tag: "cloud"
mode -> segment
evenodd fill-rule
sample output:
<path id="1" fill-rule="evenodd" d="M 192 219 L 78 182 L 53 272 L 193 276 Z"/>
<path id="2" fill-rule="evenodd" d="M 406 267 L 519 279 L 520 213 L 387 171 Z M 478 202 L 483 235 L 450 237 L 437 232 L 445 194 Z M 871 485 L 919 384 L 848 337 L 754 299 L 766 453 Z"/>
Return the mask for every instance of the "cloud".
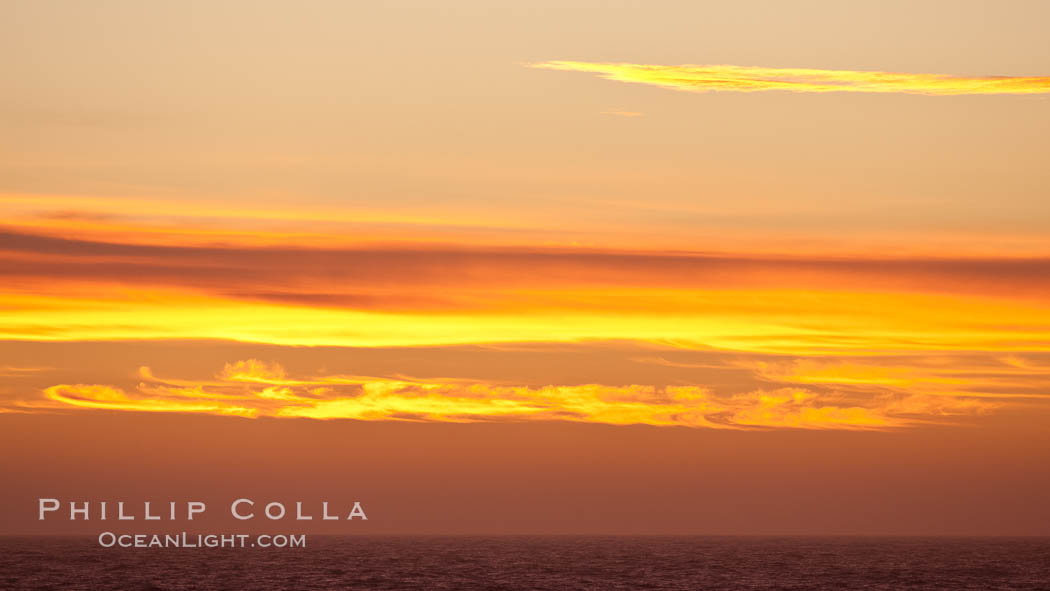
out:
<path id="1" fill-rule="evenodd" d="M 102 385 L 75 384 L 77 385 L 58 385 L 45 389 L 45 396 L 50 400 L 77 407 L 110 410 L 157 412 L 191 412 L 243 416 L 255 416 L 257 409 L 212 401 L 206 395 L 195 396 L 183 394 L 181 398 L 176 395 L 162 396 L 138 395 L 130 395 L 118 388 Z"/>
<path id="2" fill-rule="evenodd" d="M 542 342 L 547 343 L 621 339 L 698 347 L 800 354 L 840 350 L 936 349 L 1018 351 L 1047 349 L 1050 329 L 1050 258 L 902 258 L 748 255 L 555 248 L 374 246 L 352 248 L 177 246 L 127 244 L 0 232 L 0 281 L 8 287 L 0 296 L 0 338 L 23 340 L 217 339 L 291 345 L 383 346 Z"/>
<path id="3" fill-rule="evenodd" d="M 994 399 L 998 398 L 1050 400 L 1050 369 L 1015 355 L 1000 356 L 969 356 L 960 359 L 949 355 L 906 356 L 894 359 L 857 357 L 846 359 L 795 359 L 778 361 L 758 360 L 737 360 L 736 366 L 751 369 L 759 379 L 772 383 L 808 387 L 823 386 L 852 391 L 878 393 L 893 392 L 904 394 L 918 392 L 937 397 Z"/>
<path id="4" fill-rule="evenodd" d="M 553 248 L 418 247 L 414 245 L 352 248 L 242 247 L 200 247 L 124 244 L 0 231 L 0 280 L 27 285 L 63 285 L 59 291 L 68 296 L 67 284 L 120 284 L 126 287 L 176 287 L 219 294 L 232 298 L 309 306 L 399 310 L 447 309 L 477 306 L 477 289 L 504 289 L 519 292 L 528 288 L 711 288 L 715 289 L 768 287 L 847 288 L 969 294 L 1044 294 L 1050 290 L 1050 257 L 909 257 L 905 258 L 802 256 L 782 256 Z"/>
<path id="5" fill-rule="evenodd" d="M 569 61 L 550 61 L 528 65 L 535 68 L 594 73 L 605 79 L 626 82 L 648 84 L 670 89 L 695 92 L 718 91 L 749 92 L 779 90 L 783 91 L 820 93 L 835 92 L 901 93 L 927 95 L 1050 94 L 1050 76 L 966 76 L 868 71 L 789 68 L 774 68 L 728 65 L 655 65 L 624 63 L 604 63 Z"/>
<path id="6" fill-rule="evenodd" d="M 213 380 L 197 382 L 156 377 L 147 367 L 138 372 L 143 381 L 131 392 L 108 385 L 60 384 L 44 389 L 45 399 L 60 406 L 119 411 L 199 413 L 246 417 L 465 422 L 488 421 L 566 421 L 603 424 L 735 428 L 878 429 L 896 428 L 982 413 L 1001 406 L 1001 402 L 966 396 L 939 396 L 882 389 L 863 393 L 782 385 L 738 394 L 719 393 L 700 385 L 615 385 L 597 384 L 528 386 L 454 380 L 426 380 L 340 375 L 327 375 L 290 379 L 282 366 L 251 359 L 226 364 Z"/>
<path id="7" fill-rule="evenodd" d="M 285 380 L 286 375 L 283 367 L 275 363 L 267 363 L 254 359 L 250 359 L 226 364 L 218 377 L 223 380 L 232 381 L 267 383 L 290 383 Z"/>
<path id="8" fill-rule="evenodd" d="M 640 117 L 644 115 L 643 113 L 634 111 L 615 109 L 607 109 L 609 110 L 602 111 L 601 114 L 609 115 L 632 118 L 635 117 Z"/>
<path id="9" fill-rule="evenodd" d="M 0 365 L 0 377 L 22 377 L 49 371 L 54 369 L 53 367 L 39 366 L 22 366 Z"/>

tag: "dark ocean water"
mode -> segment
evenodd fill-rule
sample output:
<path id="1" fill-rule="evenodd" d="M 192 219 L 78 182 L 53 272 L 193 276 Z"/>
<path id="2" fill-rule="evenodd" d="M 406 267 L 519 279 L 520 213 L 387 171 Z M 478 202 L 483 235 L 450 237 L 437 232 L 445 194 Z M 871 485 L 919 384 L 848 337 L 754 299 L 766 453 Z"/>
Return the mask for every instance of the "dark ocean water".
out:
<path id="1" fill-rule="evenodd" d="M 157 590 L 212 589 L 235 590 L 458 589 L 634 590 L 657 589 L 823 589 L 1050 590 L 1050 538 L 634 537 L 308 537 L 306 549 L 100 549 L 95 538 L 0 538 L 0 590 Z"/>

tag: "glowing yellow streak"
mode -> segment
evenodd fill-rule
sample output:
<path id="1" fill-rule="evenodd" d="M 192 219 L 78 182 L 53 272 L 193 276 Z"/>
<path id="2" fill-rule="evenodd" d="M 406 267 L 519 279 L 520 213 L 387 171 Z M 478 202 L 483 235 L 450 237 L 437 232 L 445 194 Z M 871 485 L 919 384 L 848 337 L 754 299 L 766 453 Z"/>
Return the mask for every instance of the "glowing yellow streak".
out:
<path id="1" fill-rule="evenodd" d="M 917 422 L 915 418 L 896 416 L 893 412 L 956 413 L 990 408 L 989 404 L 943 402 L 935 406 L 919 402 L 906 407 L 896 402 L 876 399 L 871 407 L 827 405 L 818 395 L 798 390 L 755 393 L 726 400 L 713 398 L 703 388 L 682 386 L 668 388 L 662 394 L 653 386 L 549 386 L 541 388 L 477 385 L 465 388 L 458 385 L 435 382 L 419 384 L 390 381 L 357 383 L 361 393 L 349 396 L 329 393 L 322 399 L 300 396 L 292 389 L 269 387 L 254 391 L 235 406 L 217 402 L 213 396 L 200 390 L 202 400 L 188 401 L 182 397 L 195 391 L 191 388 L 174 395 L 140 386 L 135 397 L 113 387 L 97 385 L 57 385 L 44 390 L 48 399 L 71 406 L 94 409 L 161 412 L 191 412 L 252 417 L 263 416 L 290 418 L 464 422 L 510 420 L 553 420 L 621 425 L 637 424 L 721 428 L 778 427 L 821 429 L 863 429 L 897 427 Z"/>
<path id="2" fill-rule="evenodd" d="M 901 93 L 931 95 L 1039 94 L 1050 93 L 1050 76 L 986 76 L 982 77 L 869 71 L 753 67 L 729 65 L 679 65 L 675 66 L 622 63 L 601 63 L 570 61 L 550 61 L 529 65 L 535 68 L 595 73 L 608 80 L 655 85 L 660 87 L 691 92 L 724 91 L 749 92 L 775 90 L 818 93 L 835 92 Z"/>
<path id="3" fill-rule="evenodd" d="M 98 409 L 133 411 L 203 413 L 252 417 L 257 413 L 257 409 L 209 402 L 183 402 L 178 400 L 150 398 L 146 399 L 137 399 L 127 396 L 122 390 L 108 386 L 94 385 L 58 385 L 45 389 L 45 397 L 55 401 L 78 407 Z"/>
<path id="4" fill-rule="evenodd" d="M 544 410 L 518 401 L 494 399 L 467 399 L 451 397 L 407 397 L 395 395 L 378 396 L 367 394 L 358 398 L 330 400 L 317 402 L 309 406 L 291 406 L 280 409 L 275 416 L 284 417 L 299 417 L 319 419 L 347 418 L 361 420 L 383 420 L 411 418 L 463 422 L 471 420 L 502 418 L 515 415 L 525 416 Z"/>
<path id="5" fill-rule="evenodd" d="M 884 429 L 985 412 L 1002 405 L 962 394 L 957 397 L 878 391 L 860 396 L 820 393 L 797 387 L 762 390 L 722 397 L 701 386 L 670 386 L 663 388 L 644 385 L 612 386 L 597 384 L 532 387 L 436 380 L 407 381 L 368 377 L 356 381 L 337 376 L 322 376 L 293 380 L 303 385 L 330 381 L 332 387 L 284 386 L 246 384 L 228 371 L 232 367 L 258 367 L 259 361 L 249 360 L 227 365 L 215 380 L 174 388 L 162 384 L 193 381 L 155 378 L 147 367 L 139 371 L 152 382 L 140 384 L 133 396 L 115 387 L 100 385 L 58 385 L 45 389 L 45 399 L 81 408 L 133 411 L 192 412 L 253 417 L 468 422 L 472 421 L 549 420 L 625 425 L 635 424 L 721 428 L 781 427 L 816 429 Z M 277 363 L 266 364 L 266 373 L 286 376 Z M 39 408 L 40 404 L 24 403 L 13 411 Z M 237 399 L 236 405 L 224 403 L 224 399 Z"/>
<path id="6" fill-rule="evenodd" d="M 318 345 L 375 347 L 628 339 L 659 342 L 685 348 L 710 347 L 746 351 L 800 354 L 890 350 L 983 350 L 987 351 L 1050 350 L 1050 309 L 1044 306 L 989 298 L 787 290 L 605 290 L 545 293 L 533 309 L 526 302 L 504 311 L 466 309 L 440 314 L 427 311 L 390 313 L 363 310 L 282 305 L 220 298 L 191 293 L 109 289 L 89 298 L 65 297 L 58 295 L 0 295 L 0 339 L 51 341 L 151 339 L 218 339 L 286 345 Z"/>

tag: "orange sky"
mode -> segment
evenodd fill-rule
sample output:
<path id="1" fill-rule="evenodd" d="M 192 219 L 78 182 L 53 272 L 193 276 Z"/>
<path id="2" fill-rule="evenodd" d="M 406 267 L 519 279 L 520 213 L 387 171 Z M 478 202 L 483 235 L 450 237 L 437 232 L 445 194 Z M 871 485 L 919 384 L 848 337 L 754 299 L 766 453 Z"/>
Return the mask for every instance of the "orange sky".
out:
<path id="1" fill-rule="evenodd" d="M 775 3 L 533 6 L 495 14 L 479 2 L 440 8 L 419 4 L 408 19 L 389 8 L 323 3 L 300 9 L 233 1 L 151 8 L 117 1 L 90 11 L 20 2 L 0 24 L 0 62 L 21 81 L 1 106 L 0 171 L 0 413 L 10 475 L 10 531 L 34 532 L 22 506 L 37 495 L 77 494 L 45 472 L 71 470 L 90 495 L 152 495 L 178 483 L 218 499 L 245 480 L 266 495 L 265 473 L 277 475 L 272 495 L 323 495 L 326 488 L 362 487 L 386 513 L 369 531 L 708 533 L 1039 533 L 1036 466 L 1050 450 L 1040 427 L 1050 411 L 1050 177 L 1044 159 L 1050 148 L 1050 59 L 1031 40 L 1047 6 L 1028 2 L 1016 11 L 963 1 L 951 15 L 902 2 L 850 8 L 821 0 L 788 10 Z M 343 442 L 371 442 L 360 480 L 320 476 L 351 457 Z M 435 474 L 452 513 L 444 518 L 423 515 Z M 741 500 L 731 518 L 687 508 L 698 497 L 705 508 Z M 619 530 L 608 522 L 626 497 L 639 504 Z M 224 449 L 245 466 L 242 476 L 222 476 Z M 163 458 L 150 483 L 135 480 L 152 458 Z M 533 503 L 533 522 L 514 516 L 517 502 Z M 517 465 L 536 482 L 515 493 Z M 95 469 L 111 484 L 88 484 Z"/>

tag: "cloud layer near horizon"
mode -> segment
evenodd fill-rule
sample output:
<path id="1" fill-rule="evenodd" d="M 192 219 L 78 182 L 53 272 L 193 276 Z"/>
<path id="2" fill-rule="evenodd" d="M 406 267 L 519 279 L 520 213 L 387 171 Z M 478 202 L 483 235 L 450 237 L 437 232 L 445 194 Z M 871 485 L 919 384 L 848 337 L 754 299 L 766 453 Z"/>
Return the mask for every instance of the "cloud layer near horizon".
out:
<path id="1" fill-rule="evenodd" d="M 23 401 L 12 409 L 29 412 L 58 408 L 74 408 L 119 411 L 197 413 L 247 417 L 465 422 L 546 420 L 625 425 L 632 424 L 726 428 L 883 429 L 954 420 L 990 411 L 1005 403 L 983 393 L 958 391 L 959 385 L 938 378 L 938 372 L 918 372 L 913 368 L 897 368 L 896 372 L 859 364 L 782 364 L 775 367 L 760 364 L 752 368 L 767 379 L 768 387 L 729 395 L 700 385 L 554 385 L 539 387 L 499 384 L 473 380 L 428 380 L 338 375 L 291 377 L 280 364 L 251 359 L 228 363 L 212 380 L 189 380 L 158 377 L 145 365 L 138 370 L 139 384 L 131 392 L 108 384 L 60 384 L 44 389 L 45 402 Z M 915 380 L 930 384 L 925 393 L 910 392 L 901 385 Z M 827 389 L 829 382 L 839 388 Z"/>
<path id="2" fill-rule="evenodd" d="M 68 343 L 90 359 L 89 343 L 187 340 L 338 349 L 355 358 L 364 350 L 396 348 L 399 365 L 411 347 L 436 362 L 452 347 L 515 348 L 497 374 L 472 375 L 470 370 L 436 372 L 403 366 L 371 372 L 352 366 L 328 372 L 322 363 L 297 366 L 291 378 L 280 366 L 250 361 L 231 364 L 216 377 L 159 378 L 145 368 L 131 384 L 123 368 L 102 373 L 92 365 L 44 378 L 55 357 L 45 354 L 4 362 L 0 397 L 22 403 L 0 405 L 0 412 L 21 413 L 73 408 L 254 417 L 426 421 L 548 421 L 726 428 L 882 429 L 952 421 L 1011 405 L 1044 403 L 1048 374 L 1042 356 L 1050 347 L 1050 257 L 880 256 L 874 254 L 671 251 L 532 245 L 301 242 L 179 243 L 136 241 L 140 233 L 105 235 L 91 227 L 85 236 L 9 227 L 0 231 L 0 338 L 16 343 Z M 595 342 L 615 342 L 639 352 L 649 371 L 607 367 L 626 361 L 608 357 L 606 365 L 570 371 L 528 361 L 518 348 L 568 349 Z M 693 362 L 670 354 L 738 355 L 692 374 Z M 132 363 L 155 368 L 168 357 L 146 357 Z M 160 373 L 184 376 L 178 365 Z"/>
<path id="3" fill-rule="evenodd" d="M 816 93 L 841 92 L 892 93 L 931 95 L 1045 94 L 1050 92 L 1050 76 L 963 76 L 936 74 L 793 68 L 775 68 L 729 65 L 664 65 L 567 61 L 557 60 L 528 65 L 535 68 L 593 73 L 605 79 L 626 82 L 648 84 L 670 89 L 695 92 L 718 91 L 749 92 L 779 90 L 783 91 Z"/>

